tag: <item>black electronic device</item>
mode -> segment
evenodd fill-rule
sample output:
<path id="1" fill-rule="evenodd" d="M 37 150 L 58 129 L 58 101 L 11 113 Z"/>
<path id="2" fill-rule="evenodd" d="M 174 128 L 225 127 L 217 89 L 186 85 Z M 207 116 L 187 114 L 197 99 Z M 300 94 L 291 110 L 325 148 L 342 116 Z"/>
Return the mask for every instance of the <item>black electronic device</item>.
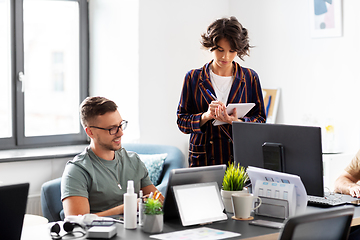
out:
<path id="1" fill-rule="evenodd" d="M 84 227 L 79 224 L 78 223 L 65 221 L 62 225 L 63 230 L 66 232 L 65 234 L 61 235 L 60 233 L 61 229 L 61 225 L 58 223 L 57 222 L 53 224 L 50 228 L 50 234 L 52 239 L 55 240 L 61 240 L 63 237 L 68 236 L 76 237 L 76 238 L 85 236 L 86 232 L 85 234 Z M 78 227 L 82 230 L 78 230 L 74 231 L 75 226 L 76 227 Z"/>
<path id="2" fill-rule="evenodd" d="M 277 222 L 265 220 L 257 219 L 259 220 L 254 220 L 249 222 L 250 225 L 253 225 L 266 227 L 280 229 L 284 226 L 284 224 L 280 222 Z"/>
<path id="3" fill-rule="evenodd" d="M 344 205 L 353 205 L 358 206 L 360 205 L 360 201 L 358 198 L 343 194 L 338 193 L 335 193 L 331 194 L 325 194 L 325 197 L 312 196 L 308 196 L 308 206 L 313 206 L 326 208 L 328 207 L 332 207 Z"/>
<path id="4" fill-rule="evenodd" d="M 322 145 L 321 144 L 321 127 L 302 126 L 279 124 L 250 123 L 238 122 L 233 122 L 232 128 L 234 147 L 234 157 L 235 163 L 245 167 L 251 166 L 264 168 L 264 160 L 262 147 L 265 142 L 281 144 L 283 153 L 283 160 L 284 168 L 283 172 L 300 176 L 308 195 L 324 197 L 323 178 Z"/>
<path id="5" fill-rule="evenodd" d="M 267 169 L 282 172 L 286 171 L 285 170 L 284 153 L 284 149 L 281 143 L 277 143 L 265 142 L 262 146 L 263 158 L 264 168 Z"/>
<path id="6" fill-rule="evenodd" d="M 23 222 L 27 204 L 28 193 L 29 189 L 29 183 L 23 183 L 19 184 L 6 185 L 0 186 L 0 239 L 20 240 L 23 227 Z"/>
<path id="7" fill-rule="evenodd" d="M 164 221 L 175 218 L 179 218 L 179 213 L 177 208 L 173 190 L 173 186 L 183 185 L 188 184 L 202 183 L 217 182 L 219 189 L 221 189 L 224 175 L 226 168 L 226 164 L 221 165 L 207 166 L 187 168 L 173 169 L 171 170 L 167 187 L 167 193 L 165 198 L 163 207 L 164 215 Z"/>
<path id="8" fill-rule="evenodd" d="M 111 226 L 115 224 L 115 221 L 113 220 L 95 220 L 88 226 Z M 120 220 L 117 220 L 117 222 L 120 222 Z"/>

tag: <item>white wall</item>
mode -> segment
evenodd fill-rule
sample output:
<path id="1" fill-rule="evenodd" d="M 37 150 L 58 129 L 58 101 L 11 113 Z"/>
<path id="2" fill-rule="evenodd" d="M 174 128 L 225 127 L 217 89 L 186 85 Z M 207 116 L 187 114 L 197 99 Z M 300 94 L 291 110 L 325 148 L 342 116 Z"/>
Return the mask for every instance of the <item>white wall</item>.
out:
<path id="1" fill-rule="evenodd" d="M 139 0 L 91 0 L 89 1 L 90 47 L 90 96 L 101 96 L 106 97 L 116 102 L 123 119 L 130 121 L 123 139 L 126 141 L 136 141 L 140 138 L 139 127 L 139 113 L 138 109 L 139 103 L 139 46 Z"/>
<path id="2" fill-rule="evenodd" d="M 253 68 L 259 73 L 263 87 L 281 87 L 281 96 L 278 117 L 278 123 L 315 125 L 323 127 L 328 124 L 334 124 L 337 140 L 340 150 L 355 152 L 359 146 L 360 132 L 359 128 L 360 118 L 359 103 L 360 75 L 358 55 L 360 54 L 360 30 L 360 23 L 357 10 L 360 6 L 360 2 L 356 0 L 343 0 L 343 36 L 334 38 L 312 38 L 310 34 L 310 1 L 267 0 L 230 0 L 230 14 L 236 16 L 250 32 L 251 43 L 256 47 L 252 49 L 250 58 L 246 58 L 244 65 Z"/>
<path id="3" fill-rule="evenodd" d="M 200 67 L 212 57 L 200 48 L 199 38 L 209 23 L 219 17 L 234 15 L 249 31 L 251 44 L 255 46 L 251 51 L 251 55 L 242 62 L 238 59 L 239 63 L 258 71 L 263 87 L 281 87 L 281 95 L 277 123 L 323 126 L 333 123 L 340 150 L 354 152 L 359 146 L 360 135 L 359 124 L 360 111 L 356 111 L 360 107 L 358 93 L 360 86 L 357 56 L 360 52 L 359 40 L 360 30 L 356 9 L 360 8 L 360 2 L 356 0 L 343 0 L 343 37 L 315 39 L 310 37 L 310 12 L 309 1 L 267 0 L 248 0 L 176 1 L 140 0 L 140 38 L 139 95 L 141 142 L 168 143 L 179 147 L 187 153 L 188 137 L 178 130 L 176 124 L 176 109 L 185 73 L 192 68 Z"/>
<path id="4" fill-rule="evenodd" d="M 211 60 L 211 55 L 206 51 L 201 48 L 200 39 L 200 35 L 205 32 L 207 27 L 214 19 L 227 16 L 229 11 L 228 1 L 218 0 L 186 0 L 182 1 L 156 0 L 140 0 L 140 41 L 139 92 L 140 124 L 141 142 L 150 142 L 168 144 L 178 146 L 187 156 L 188 142 L 189 135 L 184 134 L 179 131 L 176 122 L 176 113 L 183 82 L 186 72 L 193 68 L 198 68 L 203 66 L 207 62 Z"/>
<path id="5" fill-rule="evenodd" d="M 40 194 L 41 185 L 45 182 L 62 176 L 63 171 L 66 163 L 70 158 L 62 158 L 60 159 L 51 159 L 31 161 L 24 161 L 12 162 L 0 163 L 0 177 L 1 181 L 0 185 L 4 185 L 21 183 L 30 182 L 29 195 L 35 195 Z"/>

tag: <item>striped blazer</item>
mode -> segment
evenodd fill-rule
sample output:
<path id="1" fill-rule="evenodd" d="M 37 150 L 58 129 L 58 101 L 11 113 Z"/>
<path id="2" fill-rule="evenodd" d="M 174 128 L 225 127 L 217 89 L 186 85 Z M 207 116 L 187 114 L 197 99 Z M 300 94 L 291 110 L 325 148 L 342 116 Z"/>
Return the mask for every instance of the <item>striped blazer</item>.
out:
<path id="1" fill-rule="evenodd" d="M 205 64 L 202 68 L 192 70 L 187 73 L 184 80 L 182 92 L 177 111 L 177 123 L 179 130 L 186 134 L 190 134 L 189 147 L 189 167 L 223 164 L 227 164 L 233 160 L 232 125 L 228 124 L 213 126 L 211 121 L 206 122 L 201 128 L 200 123 L 201 115 L 208 110 L 208 105 L 214 100 L 206 90 L 208 89 L 215 95 L 210 79 L 210 63 Z M 255 105 L 243 119 L 247 122 L 265 122 L 266 118 L 261 88 L 259 78 L 256 72 L 251 69 L 242 67 L 237 63 L 233 61 L 234 69 L 234 79 L 226 105 L 229 103 L 255 103 Z"/>

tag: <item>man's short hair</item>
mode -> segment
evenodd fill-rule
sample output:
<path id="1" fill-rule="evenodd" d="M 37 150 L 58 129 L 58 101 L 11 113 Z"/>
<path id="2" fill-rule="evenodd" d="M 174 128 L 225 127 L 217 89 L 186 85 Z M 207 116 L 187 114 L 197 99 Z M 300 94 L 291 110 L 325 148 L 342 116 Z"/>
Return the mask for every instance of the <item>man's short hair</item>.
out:
<path id="1" fill-rule="evenodd" d="M 118 107 L 114 102 L 106 98 L 102 97 L 88 97 L 81 103 L 80 108 L 80 115 L 81 123 L 84 128 L 89 126 L 89 122 L 90 122 L 94 120 L 97 116 L 106 114 L 107 113 L 116 111 Z"/>

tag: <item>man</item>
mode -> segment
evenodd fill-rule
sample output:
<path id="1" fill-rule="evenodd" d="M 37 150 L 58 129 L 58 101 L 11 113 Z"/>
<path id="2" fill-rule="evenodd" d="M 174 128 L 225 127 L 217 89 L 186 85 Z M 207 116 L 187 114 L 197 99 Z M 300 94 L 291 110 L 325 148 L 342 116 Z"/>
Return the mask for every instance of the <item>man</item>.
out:
<path id="1" fill-rule="evenodd" d="M 80 111 L 81 123 L 91 140 L 90 145 L 81 153 L 68 162 L 63 173 L 61 185 L 61 196 L 65 216 L 74 215 L 83 215 L 89 213 L 93 213 L 99 216 L 105 216 L 122 214 L 124 209 L 123 202 L 123 195 L 127 190 L 127 180 L 134 180 L 134 189 L 137 194 L 141 188 L 145 196 L 157 190 L 150 180 L 145 166 L 136 153 L 126 151 L 121 145 L 121 138 L 128 122 L 123 120 L 114 102 L 102 97 L 88 97 L 80 104 Z"/>
<path id="2" fill-rule="evenodd" d="M 357 183 L 360 179 L 360 149 L 355 156 L 351 161 L 349 165 L 345 168 L 345 171 L 339 176 L 335 182 L 335 191 L 339 192 L 340 193 L 351 195 L 353 197 L 360 197 L 360 187 Z"/>

